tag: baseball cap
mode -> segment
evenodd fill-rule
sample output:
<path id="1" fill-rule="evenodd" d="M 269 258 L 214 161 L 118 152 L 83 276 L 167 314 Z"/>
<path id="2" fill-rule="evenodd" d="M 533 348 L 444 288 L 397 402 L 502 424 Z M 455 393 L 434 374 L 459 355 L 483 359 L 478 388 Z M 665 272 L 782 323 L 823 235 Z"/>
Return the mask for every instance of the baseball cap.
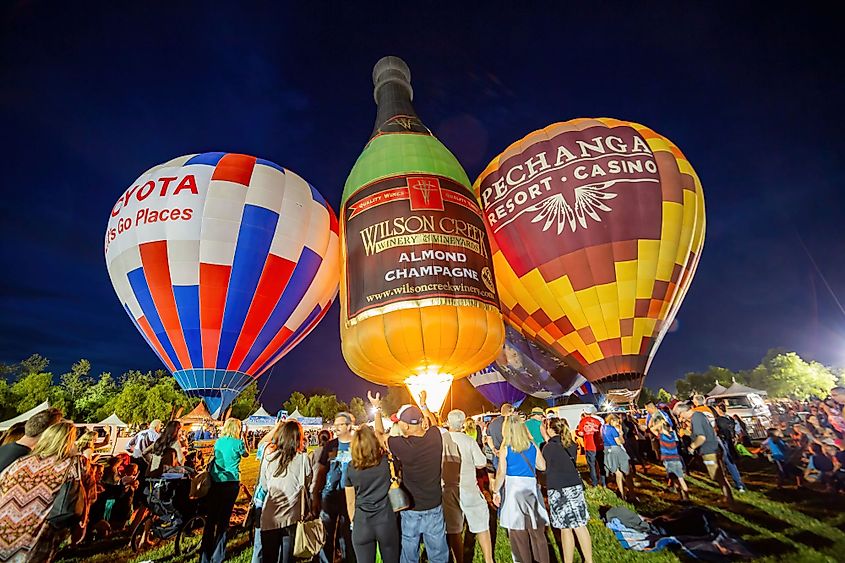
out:
<path id="1" fill-rule="evenodd" d="M 544 412 L 542 408 L 540 407 L 534 407 L 531 412 L 531 415 L 544 415 Z"/>
<path id="2" fill-rule="evenodd" d="M 397 414 L 399 420 L 408 424 L 420 424 L 422 420 L 422 413 L 420 409 L 413 405 L 405 405 L 400 408 Z"/>

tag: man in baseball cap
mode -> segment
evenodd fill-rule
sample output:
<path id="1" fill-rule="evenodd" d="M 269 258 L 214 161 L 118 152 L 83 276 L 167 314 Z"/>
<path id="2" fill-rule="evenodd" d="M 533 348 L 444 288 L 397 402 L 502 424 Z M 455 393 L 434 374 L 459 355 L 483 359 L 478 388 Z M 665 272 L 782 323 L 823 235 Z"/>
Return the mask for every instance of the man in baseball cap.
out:
<path id="1" fill-rule="evenodd" d="M 538 448 L 541 448 L 546 441 L 542 431 L 544 416 L 544 410 L 540 407 L 534 407 L 531 412 L 529 418 L 525 423 L 531 435 L 532 439 Z"/>
<path id="2" fill-rule="evenodd" d="M 382 421 L 380 395 L 368 393 L 369 402 L 376 409 L 375 431 L 387 448 L 402 465 L 403 473 L 402 482 L 411 499 L 411 509 L 401 512 L 402 528 L 402 562 L 419 561 L 419 544 L 422 536 L 430 563 L 447 563 L 449 555 L 442 501 L 441 477 L 442 471 L 443 439 L 440 429 L 434 424 L 424 429 L 423 420 L 434 418 L 426 406 L 426 393 L 422 392 L 419 401 L 420 407 L 413 405 L 403 405 L 395 416 L 402 435 L 387 437 Z"/>

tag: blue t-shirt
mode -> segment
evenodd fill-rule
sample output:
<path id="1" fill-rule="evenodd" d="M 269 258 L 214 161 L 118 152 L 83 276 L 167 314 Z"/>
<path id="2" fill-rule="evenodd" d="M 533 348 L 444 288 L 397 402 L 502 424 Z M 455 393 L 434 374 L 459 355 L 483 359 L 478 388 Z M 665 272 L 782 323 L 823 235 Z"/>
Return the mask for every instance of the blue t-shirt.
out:
<path id="1" fill-rule="evenodd" d="M 616 439 L 620 437 L 619 431 L 613 426 L 609 424 L 604 424 L 602 427 L 602 436 L 604 447 L 618 446 Z"/>
<path id="2" fill-rule="evenodd" d="M 346 480 L 346 472 L 348 465 L 351 460 L 350 442 L 340 442 L 337 438 L 326 444 L 321 454 L 319 463 L 327 467 L 326 482 L 322 492 L 323 496 L 329 495 L 334 492 L 343 491 L 343 484 Z"/>
<path id="3" fill-rule="evenodd" d="M 786 461 L 786 450 L 782 447 L 784 443 L 779 440 L 774 440 L 769 436 L 762 444 L 763 447 L 768 447 L 771 452 L 772 458 L 779 461 Z"/>
<path id="4" fill-rule="evenodd" d="M 227 436 L 219 438 L 215 443 L 213 463 L 209 471 L 212 481 L 219 482 L 235 482 L 239 481 L 239 466 L 242 458 L 247 456 L 246 448 L 242 440 L 232 437 Z"/>
<path id="5" fill-rule="evenodd" d="M 506 474 L 509 476 L 532 477 L 536 477 L 535 465 L 536 467 L 536 448 L 532 442 L 527 450 L 520 452 L 513 451 L 512 448 L 508 447 L 506 460 L 507 464 L 507 470 Z"/>

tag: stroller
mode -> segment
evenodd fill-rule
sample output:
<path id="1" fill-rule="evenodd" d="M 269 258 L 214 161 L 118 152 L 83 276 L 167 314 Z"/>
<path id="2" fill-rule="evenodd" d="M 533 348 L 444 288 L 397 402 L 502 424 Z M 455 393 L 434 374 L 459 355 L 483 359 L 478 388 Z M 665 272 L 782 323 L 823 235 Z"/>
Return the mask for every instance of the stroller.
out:
<path id="1" fill-rule="evenodd" d="M 175 535 L 183 524 L 193 513 L 196 505 L 189 499 L 190 479 L 181 474 L 171 477 L 165 475 L 160 478 L 153 478 L 147 479 L 144 490 L 148 508 L 157 518 L 154 526 L 151 531 L 154 536 L 159 539 L 167 539 Z"/>

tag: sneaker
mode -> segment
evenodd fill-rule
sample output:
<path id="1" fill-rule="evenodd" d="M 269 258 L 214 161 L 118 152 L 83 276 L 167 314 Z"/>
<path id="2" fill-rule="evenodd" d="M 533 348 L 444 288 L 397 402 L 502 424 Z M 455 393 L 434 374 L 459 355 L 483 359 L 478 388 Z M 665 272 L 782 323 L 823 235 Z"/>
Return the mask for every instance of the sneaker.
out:
<path id="1" fill-rule="evenodd" d="M 746 493 L 747 491 L 747 489 L 743 487 L 740 488 L 735 491 L 738 493 Z"/>

